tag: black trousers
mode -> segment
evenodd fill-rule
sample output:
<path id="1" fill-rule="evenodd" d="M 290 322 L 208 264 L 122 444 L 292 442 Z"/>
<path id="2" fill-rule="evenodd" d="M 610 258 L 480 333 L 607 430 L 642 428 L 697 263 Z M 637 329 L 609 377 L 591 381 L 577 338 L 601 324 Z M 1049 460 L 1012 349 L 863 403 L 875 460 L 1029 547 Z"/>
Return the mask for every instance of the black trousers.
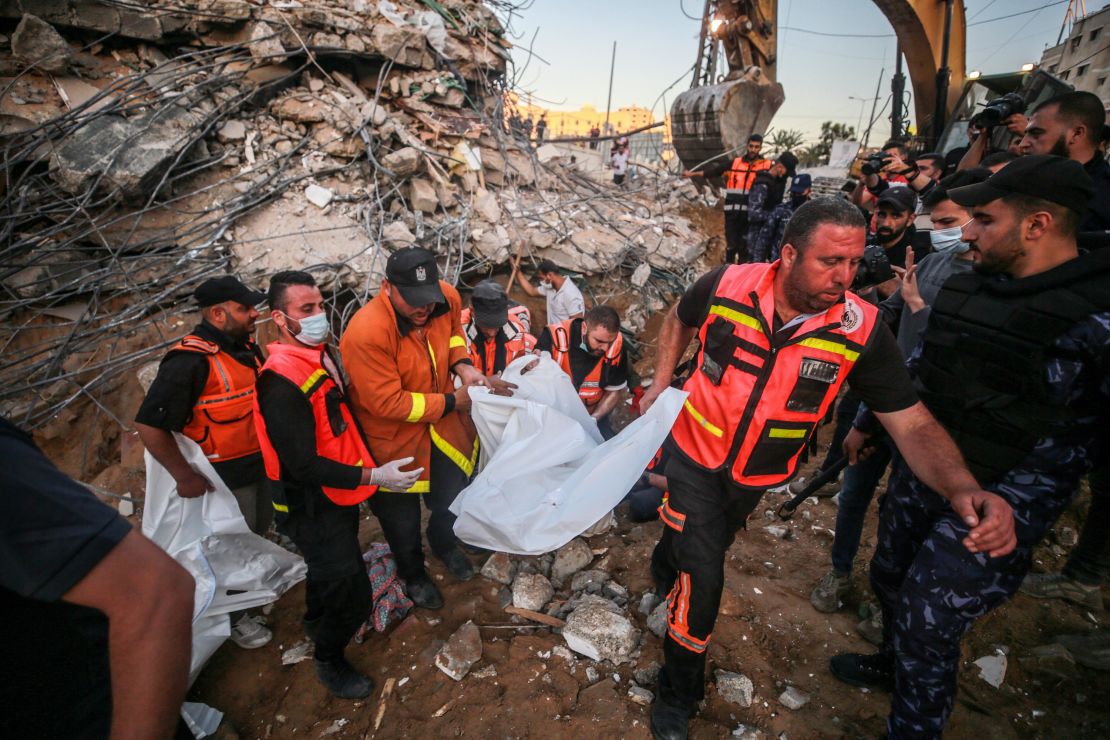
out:
<path id="1" fill-rule="evenodd" d="M 456 518 L 448 508 L 462 489 L 468 484 L 468 475 L 433 445 L 430 464 L 430 490 L 425 494 L 379 491 L 369 501 L 371 510 L 379 520 L 388 543 L 396 559 L 399 576 L 403 581 L 426 576 L 420 530 L 421 498 L 430 512 L 426 533 L 429 546 L 440 557 L 459 545 L 452 529 Z"/>
<path id="2" fill-rule="evenodd" d="M 763 491 L 748 491 L 735 486 L 727 472 L 709 473 L 698 469 L 683 460 L 680 454 L 673 454 L 667 465 L 668 497 L 660 513 L 665 525 L 662 536 L 653 553 L 651 567 L 656 587 L 667 593 L 667 633 L 664 639 L 664 665 L 659 677 L 659 697 L 664 703 L 691 711 L 704 696 L 705 655 L 717 615 L 724 584 L 724 558 L 736 535 L 760 500 Z"/>
<path id="3" fill-rule="evenodd" d="M 724 212 L 724 218 L 726 242 L 726 263 L 731 264 L 748 262 L 747 244 L 748 224 L 747 195 L 731 195 L 725 197 Z"/>
<path id="4" fill-rule="evenodd" d="M 369 616 L 372 606 L 372 591 L 358 539 L 359 506 L 339 506 L 321 496 L 305 509 L 293 510 L 277 529 L 292 539 L 304 556 L 307 567 L 306 588 L 306 620 L 318 620 L 315 657 L 319 660 L 332 662 L 342 657 L 344 649 L 359 627 Z"/>

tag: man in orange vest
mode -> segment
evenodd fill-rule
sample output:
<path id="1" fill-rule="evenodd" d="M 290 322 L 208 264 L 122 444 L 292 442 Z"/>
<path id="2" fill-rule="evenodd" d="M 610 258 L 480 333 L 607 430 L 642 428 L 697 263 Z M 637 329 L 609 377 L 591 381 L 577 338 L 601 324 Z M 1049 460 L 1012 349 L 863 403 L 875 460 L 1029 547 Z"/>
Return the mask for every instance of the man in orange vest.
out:
<path id="1" fill-rule="evenodd" d="M 409 457 L 377 467 L 347 402 L 342 368 L 326 344 L 330 331 L 322 295 L 311 274 L 293 271 L 277 273 L 271 281 L 268 299 L 272 319 L 279 332 L 279 340 L 271 344 L 257 384 L 255 424 L 268 478 L 272 483 L 278 530 L 293 540 L 304 557 L 307 568 L 305 631 L 315 644 L 315 670 L 320 681 L 337 697 L 358 700 L 371 694 L 372 681 L 354 669 L 344 657 L 344 648 L 371 611 L 373 596 L 358 537 L 360 503 L 375 494 L 379 484 L 403 489 L 413 485 L 422 470 L 400 470 L 413 460 Z"/>
<path id="2" fill-rule="evenodd" d="M 856 207 L 841 199 L 820 198 L 800 206 L 786 227 L 780 261 L 720 267 L 699 279 L 670 312 L 661 331 L 653 383 L 640 403 L 645 412 L 670 382 L 679 359 L 695 335 L 700 339 L 693 372 L 682 387 L 689 395 L 667 441 L 671 456 L 665 470 L 669 495 L 659 513 L 666 527 L 651 560 L 656 589 L 668 597 L 665 661 L 651 718 L 654 738 L 685 738 L 688 720 L 703 695 L 705 656 L 723 589 L 725 552 L 766 489 L 786 483 L 795 474 L 800 455 L 846 380 L 878 417 L 918 477 L 943 496 L 972 529 L 964 545 L 974 552 L 987 552 L 1013 539 L 1013 516 L 1003 499 L 982 489 L 964 465 L 954 442 L 920 402 L 893 336 L 877 316 L 877 309 L 848 290 L 864 252 L 866 223 Z"/>
<path id="3" fill-rule="evenodd" d="M 407 595 L 421 608 L 440 608 L 443 598 L 425 571 L 420 531 L 420 499 L 431 512 L 426 532 L 430 548 L 457 580 L 464 581 L 473 576 L 473 566 L 460 548 L 452 528 L 456 517 L 448 510 L 458 493 L 467 485 L 477 458 L 477 434 L 469 417 L 469 386 L 488 386 L 505 393 L 512 385 L 486 376 L 471 363 L 461 324 L 461 298 L 451 285 L 440 280 L 434 253 L 413 246 L 396 251 L 388 259 L 381 292 L 354 315 L 341 338 L 340 349 L 351 380 L 351 405 L 369 443 L 370 451 L 380 460 L 412 455 L 423 472 L 411 487 L 384 486 L 369 503 L 395 556 Z"/>
<path id="4" fill-rule="evenodd" d="M 488 376 L 500 374 L 507 365 L 536 346 L 536 338 L 529 333 L 520 318 L 521 314 L 511 311 L 507 294 L 501 284 L 487 279 L 473 289 L 470 308 L 463 310 L 461 320 L 471 360 L 475 367 Z"/>
<path id="5" fill-rule="evenodd" d="M 735 158 L 725 174 L 725 193 L 724 210 L 726 241 L 726 263 L 731 264 L 744 261 L 747 248 L 748 222 L 748 197 L 758 172 L 770 169 L 772 162 L 761 156 L 763 137 L 757 133 L 749 137 L 745 153 Z"/>
<path id="6" fill-rule="evenodd" d="M 539 337 L 537 351 L 549 353 L 571 379 L 589 413 L 598 423 L 599 430 L 606 440 L 616 435 L 609 421 L 609 415 L 619 402 L 622 390 L 626 388 L 629 374 L 627 354 L 623 350 L 619 315 L 610 306 L 596 306 L 588 311 L 582 319 L 571 319 L 546 327 Z"/>
<path id="7" fill-rule="evenodd" d="M 178 432 L 198 443 L 225 485 L 233 492 L 250 531 L 262 535 L 270 528 L 273 512 L 253 420 L 254 391 L 263 356 L 251 338 L 259 312 L 253 307 L 265 300 L 265 293 L 252 291 L 231 275 L 206 280 L 194 292 L 202 314 L 202 322 L 168 350 L 136 416 L 135 427 L 146 449 L 175 478 L 178 496 L 196 498 L 214 489 L 212 483 L 190 466 L 183 457 L 172 434 Z M 244 612 L 232 614 L 232 641 L 244 648 L 258 648 L 268 643 L 273 635 L 258 619 Z"/>

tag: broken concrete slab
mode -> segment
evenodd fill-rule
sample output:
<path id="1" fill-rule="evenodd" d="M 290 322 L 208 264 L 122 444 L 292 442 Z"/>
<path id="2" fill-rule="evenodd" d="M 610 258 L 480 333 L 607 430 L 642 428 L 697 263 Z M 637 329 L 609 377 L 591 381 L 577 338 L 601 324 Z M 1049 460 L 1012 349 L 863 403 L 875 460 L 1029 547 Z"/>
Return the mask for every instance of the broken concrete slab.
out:
<path id="1" fill-rule="evenodd" d="M 666 633 L 667 629 L 667 600 L 662 600 L 655 608 L 648 617 L 646 624 L 649 630 L 657 637 L 662 639 Z"/>
<path id="2" fill-rule="evenodd" d="M 810 701 L 809 695 L 793 686 L 789 686 L 778 698 L 779 703 L 791 710 L 798 710 Z"/>
<path id="3" fill-rule="evenodd" d="M 751 707 L 754 697 L 754 686 L 751 680 L 742 674 L 721 670 L 715 670 L 715 676 L 718 693 L 724 700 L 744 708 Z"/>
<path id="4" fill-rule="evenodd" d="M 434 213 L 439 205 L 439 201 L 434 186 L 428 180 L 421 178 L 413 178 L 409 184 L 409 199 L 410 205 L 414 211 L 420 211 L 426 213 Z"/>
<path id="5" fill-rule="evenodd" d="M 246 137 L 247 132 L 245 124 L 239 120 L 229 120 L 224 123 L 217 132 L 217 139 L 222 143 L 242 142 Z"/>
<path id="6" fill-rule="evenodd" d="M 654 693 L 647 689 L 637 686 L 631 686 L 628 692 L 629 698 L 635 703 L 644 706 L 649 706 L 654 700 Z"/>
<path id="7" fill-rule="evenodd" d="M 500 220 L 501 214 L 501 207 L 495 195 L 483 188 L 479 188 L 474 195 L 472 207 L 480 218 L 492 224 L 496 224 Z"/>
<path id="8" fill-rule="evenodd" d="M 304 191 L 306 199 L 315 206 L 322 209 L 328 206 L 334 197 L 334 193 L 330 189 L 314 184 L 309 184 Z"/>
<path id="9" fill-rule="evenodd" d="M 609 574 L 603 571 L 597 570 L 588 570 L 575 573 L 572 579 L 570 587 L 572 591 L 587 591 L 590 593 L 599 593 L 604 585 L 609 579 Z"/>
<path id="10" fill-rule="evenodd" d="M 38 17 L 26 12 L 11 37 L 12 51 L 16 58 L 42 72 L 63 73 L 68 70 L 73 53 L 68 43 L 50 24 Z"/>
<path id="11" fill-rule="evenodd" d="M 434 661 L 437 668 L 454 680 L 461 681 L 469 671 L 472 666 L 482 658 L 482 642 L 478 627 L 471 621 L 467 621 L 450 637 L 437 654 Z"/>
<path id="12" fill-rule="evenodd" d="M 588 544 L 582 539 L 576 537 L 565 545 L 557 550 L 552 568 L 552 579 L 557 582 L 561 582 L 569 576 L 585 568 L 593 560 L 593 554 Z"/>
<path id="13" fill-rule="evenodd" d="M 285 56 L 285 49 L 281 42 L 280 37 L 269 24 L 263 21 L 251 24 L 249 34 L 250 43 L 249 47 L 252 57 L 259 61 L 266 62 L 275 61 Z"/>
<path id="14" fill-rule="evenodd" d="M 483 577 L 505 585 L 511 585 L 517 569 L 516 563 L 505 553 L 494 553 L 487 560 L 480 572 Z"/>
<path id="15" fill-rule="evenodd" d="M 542 575 L 538 574 L 521 573 L 516 576 L 512 584 L 513 605 L 518 608 L 539 611 L 549 602 L 554 594 L 554 589 L 550 581 Z"/>
<path id="16" fill-rule="evenodd" d="M 613 613 L 597 605 L 586 605 L 577 609 L 570 614 L 562 633 L 570 649 L 594 660 L 607 660 L 616 663 L 627 662 L 638 644 L 640 633 L 628 619 L 622 615 Z"/>
<path id="17" fill-rule="evenodd" d="M 431 57 L 427 52 L 424 35 L 416 28 L 408 25 L 398 26 L 387 23 L 377 23 L 370 32 L 370 40 L 374 49 L 382 55 L 403 66 L 418 68 L 431 68 Z"/>
<path id="18" fill-rule="evenodd" d="M 404 147 L 382 157 L 381 164 L 392 172 L 396 177 L 403 178 L 413 176 L 421 169 L 423 162 L 421 153 L 413 147 Z"/>

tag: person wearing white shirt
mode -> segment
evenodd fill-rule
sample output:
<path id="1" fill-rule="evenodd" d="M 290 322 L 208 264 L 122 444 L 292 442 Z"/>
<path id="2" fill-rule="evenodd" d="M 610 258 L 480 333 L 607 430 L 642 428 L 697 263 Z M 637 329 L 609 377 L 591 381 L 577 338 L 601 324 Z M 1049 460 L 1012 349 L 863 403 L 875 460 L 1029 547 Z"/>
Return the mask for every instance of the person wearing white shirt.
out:
<path id="1" fill-rule="evenodd" d="M 536 276 L 542 281 L 538 287 L 532 285 L 519 268 L 516 273 L 517 282 L 526 294 L 535 298 L 542 296 L 546 298 L 547 324 L 557 324 L 569 319 L 581 318 L 585 311 L 583 295 L 574 282 L 562 274 L 558 266 L 550 260 L 541 260 L 536 270 Z"/>

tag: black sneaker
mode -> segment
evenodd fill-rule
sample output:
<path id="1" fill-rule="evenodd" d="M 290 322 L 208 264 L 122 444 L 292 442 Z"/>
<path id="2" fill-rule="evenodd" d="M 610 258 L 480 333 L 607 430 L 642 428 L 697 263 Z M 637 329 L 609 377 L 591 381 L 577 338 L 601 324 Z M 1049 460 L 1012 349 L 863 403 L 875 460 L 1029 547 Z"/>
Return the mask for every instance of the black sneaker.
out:
<path id="1" fill-rule="evenodd" d="M 335 661 L 327 662 L 315 659 L 315 670 L 320 681 L 335 696 L 346 699 L 363 699 L 370 695 L 373 689 L 373 684 L 371 679 L 357 672 L 343 657 Z"/>
<path id="2" fill-rule="evenodd" d="M 689 711 L 685 709 L 664 703 L 657 699 L 652 705 L 651 714 L 651 732 L 654 740 L 686 740 L 688 731 L 689 717 Z"/>
<path id="3" fill-rule="evenodd" d="M 441 560 L 446 566 L 451 575 L 458 581 L 463 582 L 470 580 L 475 575 L 475 570 L 473 565 L 467 556 L 457 546 L 440 557 Z"/>
<path id="4" fill-rule="evenodd" d="M 856 686 L 891 692 L 894 687 L 894 667 L 892 659 L 881 654 L 844 653 L 836 655 L 830 659 L 829 667 L 833 676 L 846 683 Z"/>
<path id="5" fill-rule="evenodd" d="M 405 593 L 414 603 L 418 607 L 429 609 L 440 609 L 444 604 L 442 596 L 437 588 L 426 576 L 405 580 Z"/>

